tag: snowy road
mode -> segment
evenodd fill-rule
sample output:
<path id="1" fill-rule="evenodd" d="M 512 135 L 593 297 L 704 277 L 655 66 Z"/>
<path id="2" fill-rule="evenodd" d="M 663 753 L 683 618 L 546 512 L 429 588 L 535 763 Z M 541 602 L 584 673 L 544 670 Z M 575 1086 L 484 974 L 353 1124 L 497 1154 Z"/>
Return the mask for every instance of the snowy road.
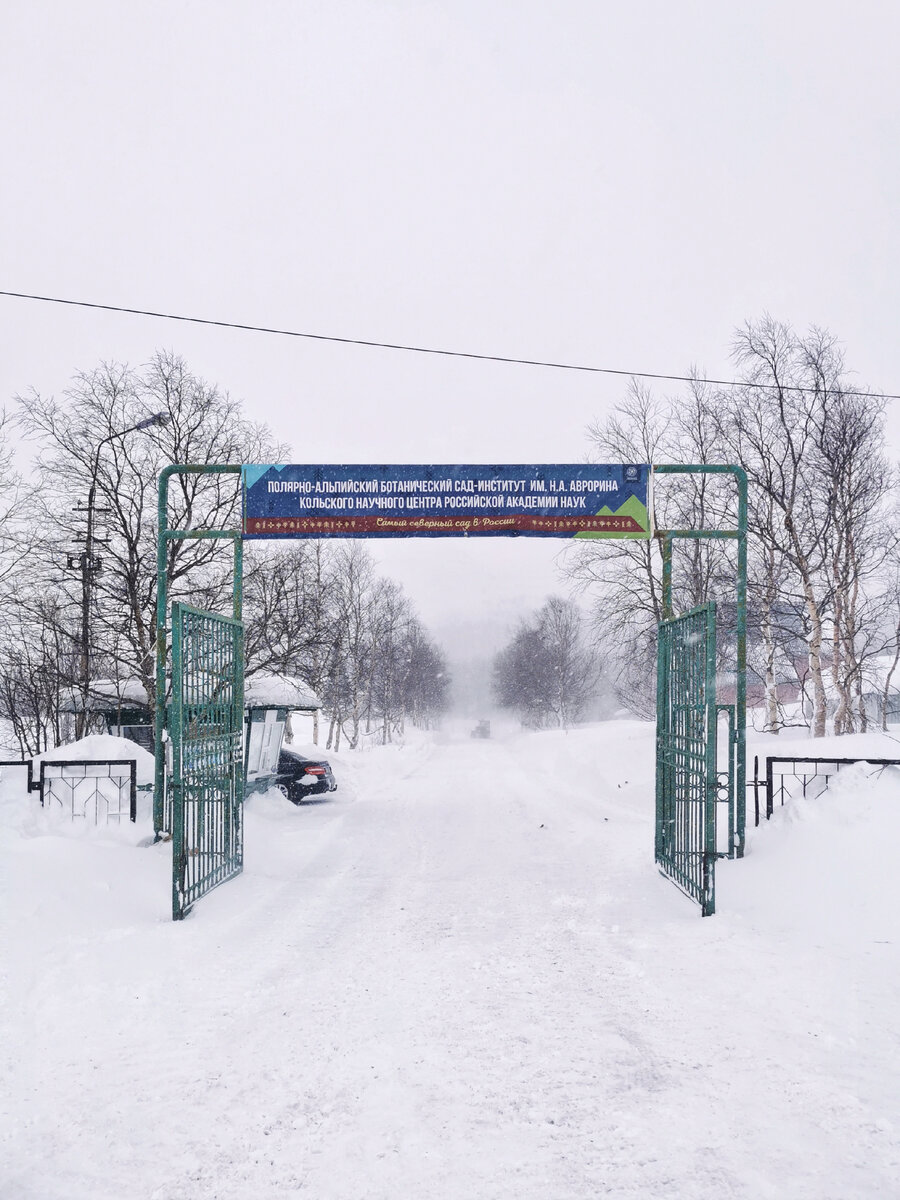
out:
<path id="1" fill-rule="evenodd" d="M 299 1195 L 325 1200 L 545 1200 L 614 1197 L 881 1198 L 900 1194 L 897 887 L 885 856 L 883 878 L 872 833 L 897 835 L 900 787 L 883 780 L 855 823 L 824 802 L 815 821 L 760 831 L 757 854 L 720 868 L 720 914 L 706 922 L 652 867 L 652 729 L 618 722 L 573 734 L 522 735 L 488 742 L 463 739 L 341 758 L 335 799 L 297 809 L 271 795 L 248 805 L 245 874 L 203 900 L 183 925 L 167 920 L 167 848 L 135 849 L 120 838 L 13 829 L 6 919 L 9 1065 L 0 1194 L 6 1200 L 262 1200 Z M 858 887 L 785 903 L 784 882 L 798 877 L 795 856 L 818 837 L 822 847 L 814 876 L 799 871 L 798 888 L 813 889 L 837 840 L 889 895 L 894 910 L 860 900 Z"/>

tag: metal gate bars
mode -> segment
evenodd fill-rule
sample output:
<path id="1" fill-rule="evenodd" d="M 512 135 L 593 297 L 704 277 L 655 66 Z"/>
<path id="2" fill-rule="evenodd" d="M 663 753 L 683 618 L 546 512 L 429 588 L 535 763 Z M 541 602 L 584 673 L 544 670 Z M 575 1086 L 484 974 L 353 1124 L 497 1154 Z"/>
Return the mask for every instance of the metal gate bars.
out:
<path id="1" fill-rule="evenodd" d="M 716 743 L 717 721 L 716 688 L 716 628 L 715 605 L 712 601 L 677 618 L 660 623 L 658 640 L 655 858 L 662 871 L 700 905 L 704 917 L 715 912 L 716 806 L 717 794 Z"/>
<path id="2" fill-rule="evenodd" d="M 219 884 L 241 872 L 243 864 L 243 627 L 239 621 L 201 611 L 177 602 L 172 605 L 172 705 L 170 727 L 172 750 L 173 919 L 182 919 L 196 900 Z"/>
<path id="3" fill-rule="evenodd" d="M 742 858 L 745 846 L 745 789 L 747 546 L 748 495 L 746 474 L 740 466 L 724 464 L 654 465 L 654 475 L 731 476 L 736 486 L 736 528 L 656 529 L 662 557 L 662 617 L 658 637 L 656 815 L 655 854 L 662 871 L 699 904 L 704 916 L 715 912 L 715 857 Z M 725 687 L 733 690 L 732 703 L 716 703 L 716 610 L 712 601 L 675 619 L 673 612 L 673 548 L 681 540 L 702 542 L 710 539 L 735 542 L 734 623 L 727 631 L 722 650 L 729 649 L 733 635 L 734 659 Z M 727 718 L 727 762 L 723 771 L 717 771 L 718 718 Z M 717 844 L 717 813 L 719 818 L 721 846 Z"/>

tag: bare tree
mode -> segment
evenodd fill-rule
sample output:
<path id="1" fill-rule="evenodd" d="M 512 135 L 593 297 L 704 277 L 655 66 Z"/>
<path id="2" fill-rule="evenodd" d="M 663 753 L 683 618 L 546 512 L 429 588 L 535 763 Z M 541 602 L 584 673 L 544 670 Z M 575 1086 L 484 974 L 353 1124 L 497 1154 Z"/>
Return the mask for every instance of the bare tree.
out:
<path id="1" fill-rule="evenodd" d="M 521 623 L 512 640 L 495 658 L 493 688 L 498 703 L 517 712 L 526 725 L 539 728 L 553 724 L 566 730 L 579 718 L 596 692 L 599 675 L 598 655 L 586 641 L 580 612 L 572 600 L 551 596 L 532 618 Z"/>
<path id="2" fill-rule="evenodd" d="M 56 745 L 61 741 L 69 697 L 67 685 L 77 670 L 77 645 L 73 629 L 68 629 L 64 614 L 60 612 L 58 598 L 51 589 L 34 589 L 30 580 L 8 594 L 0 612 L 0 715 L 9 722 L 22 754 L 30 757 Z"/>
<path id="3" fill-rule="evenodd" d="M 370 609 L 375 578 L 371 556 L 362 542 L 351 541 L 340 544 L 336 552 L 334 606 L 336 633 L 332 666 L 329 676 L 329 694 L 331 717 L 327 748 L 339 749 L 341 735 L 348 721 L 350 728 L 346 734 L 351 749 L 358 745 L 361 721 L 367 707 L 367 686 L 371 673 Z"/>
<path id="4" fill-rule="evenodd" d="M 393 741 L 394 734 L 402 735 L 404 714 L 402 688 L 408 642 L 409 623 L 412 619 L 411 606 L 398 583 L 380 578 L 373 589 L 370 607 L 370 636 L 372 641 L 366 715 L 367 732 L 371 729 L 374 715 L 380 717 L 382 744 Z"/>
<path id="5" fill-rule="evenodd" d="M 575 586 L 593 597 L 592 622 L 596 639 L 611 667 L 619 696 L 632 710 L 649 717 L 655 709 L 656 630 L 663 617 L 661 555 L 653 540 L 578 541 L 567 552 L 562 572 Z M 592 458 L 607 462 L 623 462 L 708 464 L 722 461 L 717 432 L 717 397 L 709 386 L 694 378 L 683 397 L 656 398 L 644 385 L 632 380 L 625 401 L 607 422 L 594 424 L 589 430 Z M 729 484 L 714 476 L 702 475 L 654 478 L 656 527 L 672 529 L 720 528 L 737 522 Z M 734 583 L 733 550 L 711 539 L 680 542 L 673 581 L 675 611 L 687 610 L 706 600 L 721 597 L 733 605 Z"/>
<path id="6" fill-rule="evenodd" d="M 247 672 L 266 670 L 301 678 L 316 692 L 324 685 L 331 650 L 336 634 L 334 615 L 328 608 L 333 584 L 333 557 L 326 542 L 315 540 L 303 540 L 273 547 L 266 543 L 245 556 L 244 611 Z"/>
<path id="7" fill-rule="evenodd" d="M 44 565 L 71 563 L 73 571 L 59 586 L 62 610 L 72 612 L 82 603 L 82 592 L 90 597 L 89 628 L 92 654 L 110 656 L 119 675 L 135 674 L 152 699 L 155 692 L 155 647 L 157 478 L 167 463 L 213 464 L 277 461 L 283 452 L 265 428 L 243 419 L 239 402 L 192 374 L 178 356 L 161 352 L 141 371 L 119 364 L 107 364 L 77 376 L 61 401 L 32 392 L 19 398 L 19 420 L 27 434 L 40 439 L 42 448 L 35 467 L 43 486 L 31 509 L 35 526 L 43 531 L 40 550 Z M 187 599 L 208 607 L 223 603 L 231 581 L 230 549 L 215 540 L 173 540 L 168 545 L 166 575 L 170 599 Z M 240 493 L 233 476 L 178 475 L 171 490 L 170 523 L 183 528 L 235 529 L 239 520 Z M 83 536 L 85 517 L 78 504 L 90 496 L 98 524 L 99 562 L 73 558 L 72 549 Z M 165 413 L 166 425 L 145 429 L 133 429 L 151 413 Z M 85 571 L 90 573 L 90 588 L 83 588 Z"/>
<path id="8" fill-rule="evenodd" d="M 342 736 L 352 749 L 359 746 L 362 734 L 380 728 L 381 740 L 386 743 L 402 732 L 406 716 L 429 722 L 445 707 L 449 680 L 441 654 L 421 629 L 409 602 L 398 583 L 376 576 L 370 551 L 361 542 L 349 541 L 336 546 L 331 557 L 328 611 L 332 639 L 322 693 L 331 715 L 327 746 L 339 749 Z"/>
<path id="9" fill-rule="evenodd" d="M 877 400 L 866 406 L 845 395 L 843 358 L 834 337 L 816 328 L 801 338 L 788 326 L 767 317 L 737 331 L 733 353 L 748 386 L 723 396 L 719 428 L 722 444 L 747 472 L 754 498 L 750 506 L 751 530 L 763 554 L 764 604 L 770 604 L 774 595 L 794 592 L 802 602 L 813 700 L 812 733 L 817 737 L 825 735 L 828 710 L 824 649 L 831 617 L 833 679 L 835 671 L 845 695 L 839 703 L 838 733 L 852 728 L 848 689 L 858 671 L 855 650 L 858 591 L 863 574 L 863 513 L 887 483 L 882 471 L 880 484 L 872 484 L 880 469 L 863 473 L 861 458 L 874 452 L 881 419 Z"/>
<path id="10" fill-rule="evenodd" d="M 401 686 L 403 711 L 408 714 L 414 725 L 425 729 L 430 728 L 445 710 L 448 703 L 451 678 L 443 652 L 432 640 L 416 618 L 412 616 L 407 625 Z"/>
<path id="11" fill-rule="evenodd" d="M 549 708 L 547 703 L 545 679 L 547 673 L 543 659 L 544 650 L 535 621 L 522 620 L 509 643 L 496 655 L 493 663 L 492 690 L 498 704 L 517 713 L 523 725 L 529 728 L 543 728 L 548 724 Z"/>
<path id="12" fill-rule="evenodd" d="M 595 694 L 598 681 L 599 665 L 596 653 L 586 642 L 581 614 L 576 605 L 570 600 L 555 596 L 549 598 L 540 611 L 538 628 L 549 672 L 548 703 L 559 725 L 565 730 L 578 719 Z"/>
<path id="13" fill-rule="evenodd" d="M 819 737 L 826 731 L 830 687 L 836 697 L 835 730 L 846 733 L 866 722 L 861 686 L 865 664 L 883 644 L 884 563 L 894 538 L 884 512 L 897 480 L 885 462 L 882 448 L 883 404 L 877 396 L 849 394 L 842 355 L 834 337 L 816 328 L 802 335 L 767 316 L 737 330 L 732 352 L 744 386 L 718 392 L 694 378 L 681 396 L 659 399 L 634 381 L 614 417 L 589 429 L 593 457 L 614 462 L 738 463 L 749 478 L 749 664 L 764 688 L 766 729 L 777 731 L 785 720 L 778 687 L 792 677 L 801 690 L 812 689 L 812 730 Z M 593 618 L 598 643 L 613 649 L 619 695 L 635 712 L 653 714 L 656 628 L 662 615 L 660 558 L 652 542 L 581 543 L 568 550 L 564 570 L 570 581 L 594 597 Z M 727 544 L 694 539 L 678 545 L 673 582 L 674 609 L 680 612 L 710 598 L 719 600 L 725 652 L 734 633 L 727 628 L 733 616 L 734 550 Z M 734 491 L 719 476 L 655 476 L 656 528 L 735 527 Z"/>
<path id="14" fill-rule="evenodd" d="M 617 691 L 642 712 L 654 702 L 655 690 L 651 682 L 655 669 L 656 628 L 662 617 L 661 563 L 653 541 L 624 539 L 605 542 L 581 541 L 566 549 L 561 572 L 577 590 L 593 598 L 591 614 L 595 640 L 611 667 Z M 650 463 L 664 460 L 666 431 L 670 421 L 669 406 L 638 381 L 632 380 L 622 405 L 607 422 L 593 424 L 588 431 L 592 458 L 600 462 Z"/>
<path id="15" fill-rule="evenodd" d="M 880 694 L 880 726 L 883 731 L 887 732 L 893 682 L 895 678 L 900 680 L 900 611 L 900 556 L 895 549 L 892 559 L 890 572 L 887 577 L 885 590 L 886 610 L 886 634 L 883 646 L 885 653 L 885 666 L 878 681 Z"/>
<path id="16" fill-rule="evenodd" d="M 868 587 L 882 572 L 897 542 L 893 524 L 887 518 L 886 503 L 892 475 L 883 451 L 883 401 L 874 396 L 836 394 L 822 414 L 818 447 L 823 477 L 829 481 L 828 569 L 830 576 L 832 624 L 831 649 L 831 674 L 837 702 L 833 723 L 835 733 L 850 733 L 867 727 L 867 715 L 862 699 L 862 671 L 867 656 L 876 648 L 881 600 Z"/>
<path id="17" fill-rule="evenodd" d="M 157 590 L 157 479 L 169 462 L 206 466 L 282 460 L 288 453 L 262 428 L 244 419 L 239 403 L 191 373 L 179 357 L 160 352 L 142 370 L 111 363 L 77 376 L 61 400 L 32 392 L 19 399 L 19 425 L 42 444 L 35 471 L 42 489 L 33 491 L 24 517 L 36 537 L 19 594 L 34 601 L 0 616 L 0 645 L 8 649 L 0 676 L 0 713 L 15 714 L 21 745 L 38 746 L 59 735 L 60 704 L 67 688 L 90 686 L 85 664 L 117 682 L 136 675 L 152 701 L 155 689 L 155 614 Z M 266 669 L 301 677 L 323 699 L 331 717 L 328 745 L 358 744 L 363 719 L 380 722 L 386 739 L 401 729 L 411 706 L 418 718 L 431 719 L 445 701 L 448 679 L 438 650 L 428 641 L 399 585 L 376 578 L 371 555 L 361 542 L 295 541 L 287 548 L 256 542 L 245 555 L 245 612 L 247 672 Z M 233 570 L 232 547 L 221 539 L 171 540 L 166 555 L 166 594 L 205 608 L 230 608 Z M 179 529 L 238 529 L 240 520 L 240 488 L 236 475 L 178 474 L 169 483 L 169 524 Z M 3 538 L 10 529 L 15 497 L 0 486 L 0 600 L 8 566 Z M 91 527 L 88 553 L 82 551 L 86 508 Z M 421 677 L 429 671 L 445 678 L 442 686 Z M 83 705 L 77 733 L 86 729 Z M 149 414 L 163 414 L 151 426 Z M 0 418 L 0 467 L 3 424 Z"/>

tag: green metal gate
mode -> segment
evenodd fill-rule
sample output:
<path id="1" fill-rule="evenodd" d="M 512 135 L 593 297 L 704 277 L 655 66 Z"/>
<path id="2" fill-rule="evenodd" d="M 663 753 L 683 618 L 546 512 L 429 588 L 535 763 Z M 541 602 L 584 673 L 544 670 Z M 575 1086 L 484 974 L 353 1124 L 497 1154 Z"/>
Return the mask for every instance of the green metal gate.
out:
<path id="1" fill-rule="evenodd" d="M 660 622 L 658 639 L 656 814 L 655 859 L 663 872 L 700 905 L 704 916 L 715 912 L 716 813 L 717 789 L 716 619 L 714 602 L 710 602 L 674 619 Z"/>
<path id="2" fill-rule="evenodd" d="M 177 602 L 172 604 L 172 696 L 170 726 L 172 761 L 173 919 L 182 919 L 197 899 L 243 870 L 243 628 L 240 621 L 197 610 Z"/>

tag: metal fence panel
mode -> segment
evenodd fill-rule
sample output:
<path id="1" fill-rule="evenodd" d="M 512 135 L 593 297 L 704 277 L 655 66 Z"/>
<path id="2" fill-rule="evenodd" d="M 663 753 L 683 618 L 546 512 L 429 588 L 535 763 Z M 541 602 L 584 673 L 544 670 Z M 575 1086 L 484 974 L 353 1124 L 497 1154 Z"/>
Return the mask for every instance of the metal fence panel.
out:
<path id="1" fill-rule="evenodd" d="M 715 604 L 711 602 L 659 626 L 657 696 L 656 860 L 662 871 L 700 905 L 704 915 L 711 915 L 715 910 L 716 810 L 718 776 L 716 768 L 717 711 L 715 682 L 716 666 Z"/>
<path id="2" fill-rule="evenodd" d="M 771 819 L 774 813 L 776 795 L 782 805 L 795 794 L 784 784 L 787 777 L 799 781 L 801 795 L 805 798 L 811 785 L 816 787 L 816 796 L 828 788 L 831 778 L 839 772 L 842 767 L 864 763 L 883 768 L 889 766 L 900 766 L 900 759 L 893 759 L 869 757 L 861 758 L 844 757 L 840 758 L 766 756 L 765 791 L 766 805 L 764 814 L 767 820 Z M 755 826 L 760 825 L 759 784 L 760 786 L 758 755 L 754 760 L 754 777 L 750 785 L 754 788 Z"/>
<path id="3" fill-rule="evenodd" d="M 136 821 L 136 763 L 134 759 L 117 760 L 59 760 L 41 761 L 38 789 L 42 806 L 51 807 L 55 804 L 71 815 L 72 820 L 92 818 L 95 825 L 126 819 Z"/>
<path id="4" fill-rule="evenodd" d="M 170 730 L 172 759 L 173 919 L 182 919 L 199 897 L 242 871 L 243 860 L 243 627 L 238 621 L 176 603 L 172 607 L 172 644 L 173 682 Z"/>

